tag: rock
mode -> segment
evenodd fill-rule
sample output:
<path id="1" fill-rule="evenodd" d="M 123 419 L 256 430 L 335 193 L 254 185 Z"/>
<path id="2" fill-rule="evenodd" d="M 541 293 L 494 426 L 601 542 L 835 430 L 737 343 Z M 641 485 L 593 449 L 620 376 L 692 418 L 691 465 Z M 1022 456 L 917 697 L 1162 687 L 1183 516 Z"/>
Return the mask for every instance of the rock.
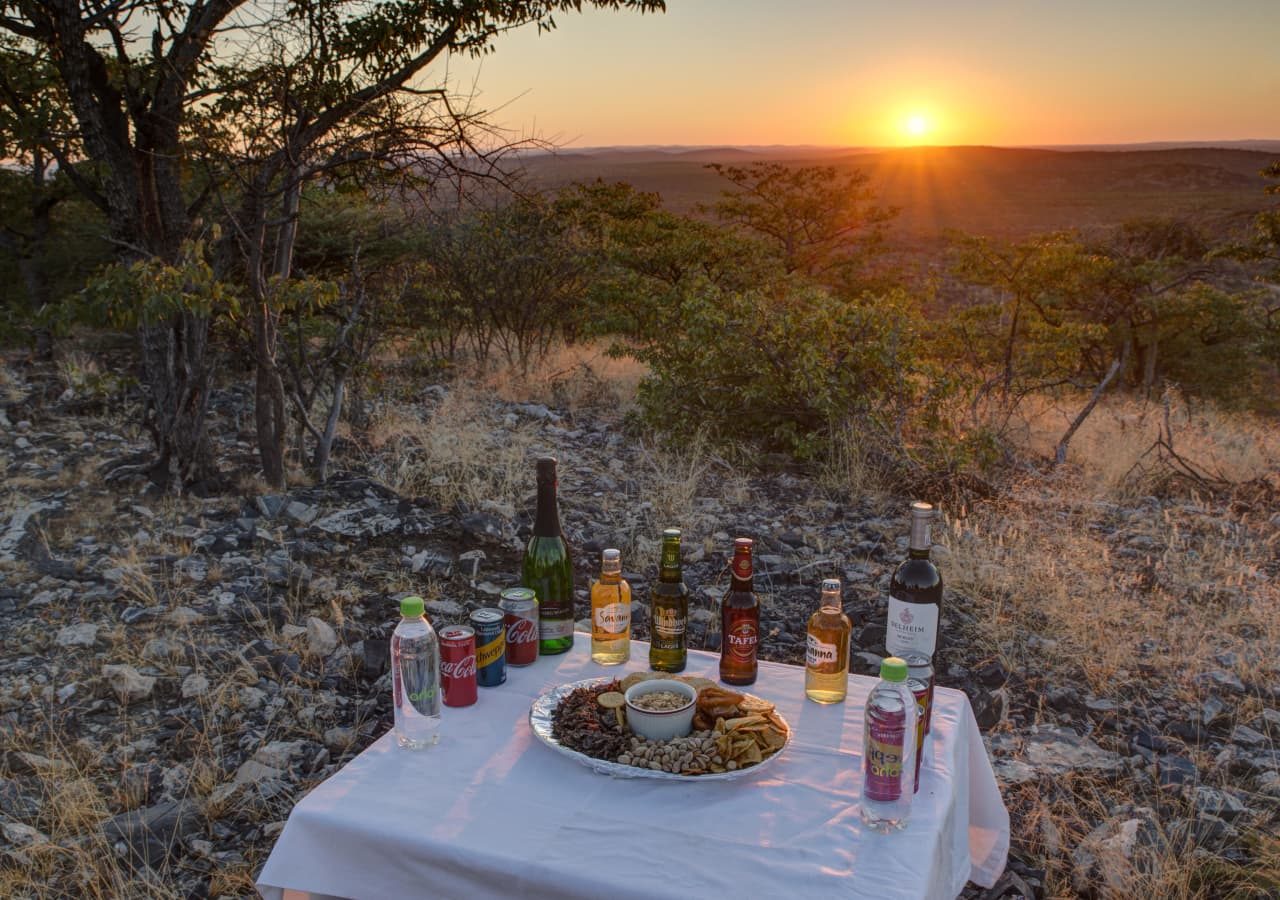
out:
<path id="1" fill-rule="evenodd" d="M 1199 772 L 1194 762 L 1186 757 L 1173 755 L 1164 755 L 1157 758 L 1157 775 L 1158 783 L 1163 787 L 1171 787 L 1185 785 L 1195 785 L 1199 780 Z"/>
<path id="2" fill-rule="evenodd" d="M 119 698 L 124 706 L 148 698 L 154 689 L 156 678 L 139 673 L 134 667 L 127 665 L 107 665 L 102 668 L 102 676 L 107 679 L 111 689 Z"/>
<path id="3" fill-rule="evenodd" d="M 991 692 L 981 690 L 974 691 L 971 700 L 976 721 L 980 728 L 989 729 L 998 724 L 1003 719 L 1005 708 L 1005 696 L 1002 690 Z"/>
<path id="4" fill-rule="evenodd" d="M 0 826 L 0 832 L 8 843 L 18 848 L 48 843 L 49 839 L 46 835 L 31 826 L 17 822 L 2 822 Z"/>
<path id="5" fill-rule="evenodd" d="M 155 662 L 166 662 L 177 658 L 182 655 L 182 646 L 162 638 L 151 638 L 144 646 L 141 654 L 144 659 Z"/>
<path id="6" fill-rule="evenodd" d="M 180 840 L 199 826 L 200 816 L 195 801 L 173 800 L 116 816 L 103 824 L 102 832 L 110 843 L 124 842 L 132 861 L 156 869 L 179 850 Z"/>
<path id="7" fill-rule="evenodd" d="M 163 608 L 157 605 L 150 607 L 140 607 L 132 606 L 125 609 L 121 614 L 121 621 L 127 625 L 133 625 L 141 622 L 158 618 L 163 612 Z"/>
<path id="8" fill-rule="evenodd" d="M 209 679 L 204 675 L 200 673 L 191 673 L 182 681 L 181 688 L 181 695 L 183 699 L 191 699 L 200 697 L 205 695 L 209 692 L 210 684 Z"/>
<path id="9" fill-rule="evenodd" d="M 1037 780 L 1039 776 L 1036 770 L 1030 765 L 1020 760 L 1009 758 L 1001 758 L 993 761 L 993 769 L 997 779 L 1008 785 L 1020 784 Z"/>
<path id="10" fill-rule="evenodd" d="M 266 692 L 256 687 L 248 686 L 240 689 L 239 694 L 239 700 L 241 705 L 246 709 L 250 711 L 255 711 L 261 708 L 266 701 L 267 697 Z"/>
<path id="11" fill-rule="evenodd" d="M 290 623 L 283 626 L 281 630 L 281 636 L 287 641 L 292 642 L 307 635 L 307 627 Z"/>
<path id="12" fill-rule="evenodd" d="M 1233 729 L 1230 736 L 1232 742 L 1243 747 L 1258 748 L 1266 745 L 1270 742 L 1265 735 L 1248 726 L 1238 723 Z"/>
<path id="13" fill-rule="evenodd" d="M 461 616 L 465 613 L 465 609 L 459 602 L 449 599 L 435 599 L 425 601 L 424 606 L 427 611 L 432 614 L 443 617 L 450 617 Z"/>
<path id="14" fill-rule="evenodd" d="M 384 637 L 376 637 L 363 640 L 359 645 L 357 655 L 361 662 L 361 673 L 368 680 L 373 681 L 378 679 L 389 668 L 389 640 Z"/>
<path id="15" fill-rule="evenodd" d="M 1008 679 L 1009 673 L 1001 661 L 994 660 L 982 666 L 975 672 L 975 676 L 979 682 L 988 687 L 994 689 L 1003 686 Z"/>
<path id="16" fill-rule="evenodd" d="M 1067 729 L 1049 725 L 1033 726 L 1026 742 L 1024 756 L 1036 768 L 1056 775 L 1075 770 L 1089 770 L 1107 774 L 1115 774 L 1124 768 L 1124 760 L 1118 754 L 1103 750 L 1092 741 Z"/>
<path id="17" fill-rule="evenodd" d="M 57 690 L 55 695 L 60 703 L 66 704 L 76 693 L 81 683 L 73 681 L 61 687 Z"/>
<path id="18" fill-rule="evenodd" d="M 13 513 L 0 537 L 0 561 L 9 562 L 15 561 L 17 552 L 27 533 L 27 528 L 31 521 L 40 517 L 44 514 L 60 510 L 63 505 L 61 500 L 48 499 L 31 502 Z"/>
<path id="19" fill-rule="evenodd" d="M 315 520 L 318 514 L 318 509 L 296 500 L 292 500 L 284 508 L 285 515 L 297 522 L 304 525 L 308 525 Z"/>
<path id="20" fill-rule="evenodd" d="M 1072 852 L 1072 886 L 1080 895 L 1131 896 L 1135 880 L 1141 875 L 1152 875 L 1157 871 L 1164 846 L 1158 819 L 1149 807 L 1130 807 L 1097 826 Z"/>
<path id="21" fill-rule="evenodd" d="M 179 628 L 189 627 L 198 623 L 204 618 L 201 613 L 187 606 L 179 606 L 170 612 L 166 618 L 169 623 Z"/>
<path id="22" fill-rule="evenodd" d="M 1223 669 L 1219 669 L 1202 673 L 1196 676 L 1194 680 L 1197 684 L 1204 685 L 1211 684 L 1241 694 L 1246 692 L 1245 685 L 1237 674 Z"/>
<path id="23" fill-rule="evenodd" d="M 264 495 L 255 498 L 255 504 L 261 515 L 267 518 L 275 518 L 282 512 L 288 502 L 288 498 L 276 495 Z"/>
<path id="24" fill-rule="evenodd" d="M 203 582 L 207 578 L 208 564 L 203 558 L 196 556 L 188 556 L 174 564 L 174 575 L 181 580 L 197 583 Z"/>
<path id="25" fill-rule="evenodd" d="M 52 759 L 38 754 L 26 751 L 8 751 L 4 758 L 6 766 L 11 773 L 17 775 L 65 775 L 72 771 L 72 765 L 66 761 Z"/>
<path id="26" fill-rule="evenodd" d="M 308 649 L 313 655 L 320 657 L 327 657 L 336 650 L 338 643 L 338 636 L 330 624 L 315 616 L 307 618 L 306 626 Z"/>
<path id="27" fill-rule="evenodd" d="M 1199 813 L 1215 816 L 1221 819 L 1231 821 L 1247 811 L 1245 805 L 1231 793 L 1204 785 L 1196 786 L 1193 798 L 1194 806 Z"/>
<path id="28" fill-rule="evenodd" d="M 296 759 L 302 756 L 306 749 L 306 742 L 300 741 L 273 741 L 257 749 L 254 753 L 252 758 L 263 765 L 279 769 L 286 769 Z"/>
<path id="29" fill-rule="evenodd" d="M 61 628 L 55 638 L 56 645 L 62 647 L 92 647 L 96 642 L 99 625 L 92 623 L 78 623 Z"/>
<path id="30" fill-rule="evenodd" d="M 1215 853 L 1238 842 L 1239 834 L 1236 828 L 1222 819 L 1212 815 L 1202 813 L 1195 820 L 1179 819 L 1171 821 L 1168 830 L 1169 834 Z"/>
<path id="31" fill-rule="evenodd" d="M 254 759 L 249 759 L 240 765 L 234 777 L 233 784 L 238 785 L 252 785 L 258 782 L 270 779 L 280 779 L 285 775 L 281 769 L 266 765 Z"/>
<path id="32" fill-rule="evenodd" d="M 465 533 L 475 538 L 501 541 L 503 537 L 503 521 L 496 516 L 483 512 L 471 512 L 462 516 L 459 523 Z"/>
<path id="33" fill-rule="evenodd" d="M 1222 700 L 1215 696 L 1211 695 L 1201 704 L 1201 722 L 1206 726 L 1210 726 L 1220 718 L 1227 710 L 1227 706 Z"/>
<path id="34" fill-rule="evenodd" d="M 335 726 L 325 730 L 323 736 L 325 746 L 335 753 L 344 753 L 352 747 L 357 737 L 357 730 L 351 727 Z"/>

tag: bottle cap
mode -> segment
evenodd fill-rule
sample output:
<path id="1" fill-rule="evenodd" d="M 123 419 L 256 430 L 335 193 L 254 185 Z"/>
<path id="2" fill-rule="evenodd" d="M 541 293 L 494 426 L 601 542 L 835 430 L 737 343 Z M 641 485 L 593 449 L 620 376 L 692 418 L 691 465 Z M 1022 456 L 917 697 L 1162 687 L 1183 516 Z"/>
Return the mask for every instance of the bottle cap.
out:
<path id="1" fill-rule="evenodd" d="M 408 618 L 414 618 L 424 616 L 424 603 L 423 598 L 416 596 L 404 597 L 400 602 L 400 611 L 402 616 Z"/>
<path id="2" fill-rule="evenodd" d="M 883 680 L 894 683 L 906 682 L 908 674 L 908 665 L 903 659 L 896 657 L 888 657 L 881 662 L 880 676 Z"/>
<path id="3" fill-rule="evenodd" d="M 921 501 L 912 501 L 910 509 L 912 516 L 917 517 L 932 518 L 934 514 L 934 508 L 932 504 Z"/>
<path id="4" fill-rule="evenodd" d="M 605 549 L 602 554 L 602 561 L 605 563 L 616 562 L 620 562 L 620 551 L 617 549 Z"/>
<path id="5" fill-rule="evenodd" d="M 829 593 L 833 592 L 837 593 L 841 592 L 842 588 L 840 580 L 831 578 L 833 579 L 823 579 L 821 586 L 821 591 L 824 593 Z"/>
<path id="6" fill-rule="evenodd" d="M 736 538 L 734 541 L 735 552 L 751 552 L 754 542 L 751 538 Z"/>
<path id="7" fill-rule="evenodd" d="M 557 459 L 554 457 L 539 457 L 536 462 L 536 471 L 538 479 L 553 479 L 556 477 Z"/>
<path id="8" fill-rule="evenodd" d="M 682 534 L 681 529 L 672 527 L 664 529 L 662 535 L 664 540 L 679 540 Z"/>

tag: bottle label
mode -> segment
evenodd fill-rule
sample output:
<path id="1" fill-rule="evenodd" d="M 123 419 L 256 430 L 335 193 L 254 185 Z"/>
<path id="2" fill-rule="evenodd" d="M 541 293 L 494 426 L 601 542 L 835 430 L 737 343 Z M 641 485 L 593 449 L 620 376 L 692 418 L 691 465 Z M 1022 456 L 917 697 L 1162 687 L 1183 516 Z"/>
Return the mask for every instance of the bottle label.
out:
<path id="1" fill-rule="evenodd" d="M 476 649 L 476 664 L 477 668 L 483 668 L 495 662 L 505 654 L 505 631 L 500 631 L 494 639 Z"/>
<path id="2" fill-rule="evenodd" d="M 653 610 L 653 618 L 652 627 L 654 643 L 659 649 L 672 650 L 683 648 L 684 635 L 686 630 L 687 620 L 676 607 L 656 606 Z"/>
<path id="3" fill-rule="evenodd" d="M 893 801 L 899 799 L 902 793 L 902 781 L 906 734 L 904 714 L 881 713 L 884 719 L 869 724 L 865 760 L 864 797 L 874 801 Z"/>
<path id="4" fill-rule="evenodd" d="M 541 640 L 552 640 L 572 636 L 574 623 L 573 619 L 550 619 L 542 618 L 539 623 L 539 635 Z"/>
<path id="5" fill-rule="evenodd" d="M 809 633 L 807 637 L 806 652 L 806 666 L 815 669 L 820 669 L 834 666 L 837 662 L 839 657 L 837 645 L 823 641 L 815 634 Z"/>
<path id="6" fill-rule="evenodd" d="M 534 618 L 514 617 L 509 616 L 507 620 L 506 635 L 507 644 L 523 644 L 538 640 L 538 625 Z"/>
<path id="7" fill-rule="evenodd" d="M 730 631 L 724 636 L 725 646 L 728 653 L 733 659 L 749 664 L 755 662 L 758 642 L 758 630 L 757 625 L 753 620 L 743 618 L 734 623 Z"/>
<path id="8" fill-rule="evenodd" d="M 741 580 L 749 582 L 752 578 L 752 560 L 750 555 L 746 554 L 735 554 L 731 567 L 734 575 Z"/>
<path id="9" fill-rule="evenodd" d="M 615 603 L 597 607 L 594 611 L 594 624 L 597 631 L 612 634 L 622 634 L 628 630 L 630 623 L 630 604 Z"/>
<path id="10" fill-rule="evenodd" d="M 475 677 L 477 669 L 476 655 L 472 654 L 457 660 L 442 660 L 441 665 L 442 677 L 453 679 Z"/>
<path id="11" fill-rule="evenodd" d="M 936 649 L 939 606 L 931 603 L 910 603 L 890 596 L 887 624 L 886 648 L 891 655 L 901 657 L 909 653 L 919 653 L 932 657 Z"/>

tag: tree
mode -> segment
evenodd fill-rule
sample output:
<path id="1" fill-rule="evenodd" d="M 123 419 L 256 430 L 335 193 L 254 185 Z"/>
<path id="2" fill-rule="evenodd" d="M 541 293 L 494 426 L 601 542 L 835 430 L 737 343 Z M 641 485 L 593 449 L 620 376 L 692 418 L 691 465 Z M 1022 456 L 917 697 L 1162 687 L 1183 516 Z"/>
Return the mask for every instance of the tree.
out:
<path id="1" fill-rule="evenodd" d="M 517 26 L 553 29 L 555 13 L 580 10 L 583 0 L 416 0 L 371 4 L 358 0 L 301 0 L 277 7 L 248 5 L 244 0 L 201 0 L 179 5 L 155 0 L 1 0 L 0 26 L 32 54 L 49 57 L 74 114 L 85 153 L 102 173 L 101 191 L 87 184 L 77 185 L 106 211 L 112 238 L 124 260 L 154 257 L 172 264 L 180 258 L 183 246 L 201 232 L 200 216 L 220 187 L 219 170 L 192 166 L 191 143 L 217 122 L 220 108 L 253 93 L 246 80 L 261 75 L 260 45 L 279 29 L 308 38 L 277 44 L 276 70 L 286 83 L 290 73 L 305 73 L 319 46 L 325 66 L 321 79 L 312 70 L 301 93 L 286 92 L 289 132 L 259 184 L 308 161 L 293 154 L 310 151 L 381 103 L 422 92 L 413 82 L 431 64 L 452 53 L 482 54 L 492 50 L 496 37 Z M 143 376 L 148 389 L 148 417 L 159 451 L 150 474 L 173 490 L 207 475 L 213 465 L 204 425 L 211 374 L 205 356 L 209 326 L 208 316 L 179 310 L 163 321 L 139 317 Z M 607 9 L 663 10 L 663 0 L 588 0 L 588 6 Z M 286 203 L 285 221 L 297 219 Z"/>
<path id="2" fill-rule="evenodd" d="M 898 214 L 897 208 L 877 206 L 868 173 L 855 169 L 841 171 L 833 166 L 793 166 L 775 162 L 756 162 L 743 167 L 714 164 L 707 167 L 732 182 L 736 189 L 722 192 L 722 198 L 710 208 L 720 220 L 762 237 L 773 246 L 786 273 L 798 273 L 833 283 L 854 281 L 866 266 L 869 257 L 881 249 L 887 224 Z"/>

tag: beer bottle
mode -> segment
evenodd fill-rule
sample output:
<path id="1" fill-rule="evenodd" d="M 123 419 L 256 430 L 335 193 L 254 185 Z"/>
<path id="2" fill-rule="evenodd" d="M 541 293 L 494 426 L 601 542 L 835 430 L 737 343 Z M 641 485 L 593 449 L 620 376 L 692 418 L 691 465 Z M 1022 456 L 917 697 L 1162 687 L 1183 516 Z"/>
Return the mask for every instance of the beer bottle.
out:
<path id="1" fill-rule="evenodd" d="M 759 602 L 753 590 L 752 551 L 753 540 L 739 537 L 735 542 L 734 556 L 731 565 L 731 586 L 722 603 L 721 629 L 722 639 L 720 666 L 720 679 L 730 685 L 748 685 L 755 682 L 758 670 Z"/>
<path id="2" fill-rule="evenodd" d="M 687 655 L 688 589 L 683 580 L 681 566 L 681 531 L 677 528 L 668 528 L 663 531 L 659 577 L 652 590 L 652 619 L 650 653 L 650 665 L 653 670 L 666 672 L 680 672 L 686 667 Z"/>
<path id="3" fill-rule="evenodd" d="M 590 595 L 592 618 L 592 661 L 607 665 L 625 663 L 630 657 L 631 588 L 627 581 L 621 577 L 620 551 L 616 549 L 605 549 L 602 556 L 602 568 L 600 578 L 592 583 Z"/>
<path id="4" fill-rule="evenodd" d="M 824 579 L 822 583 L 820 607 L 809 619 L 807 630 L 805 688 L 808 698 L 821 703 L 841 703 L 847 695 L 851 625 L 842 608 L 841 582 L 837 579 Z"/>
<path id="5" fill-rule="evenodd" d="M 537 510 L 532 536 L 527 546 L 523 562 L 522 584 L 536 592 L 539 618 L 539 651 L 541 655 L 559 654 L 570 650 L 574 641 L 573 572 L 569 549 L 562 535 L 557 506 L 557 461 L 549 456 L 537 460 Z"/>

